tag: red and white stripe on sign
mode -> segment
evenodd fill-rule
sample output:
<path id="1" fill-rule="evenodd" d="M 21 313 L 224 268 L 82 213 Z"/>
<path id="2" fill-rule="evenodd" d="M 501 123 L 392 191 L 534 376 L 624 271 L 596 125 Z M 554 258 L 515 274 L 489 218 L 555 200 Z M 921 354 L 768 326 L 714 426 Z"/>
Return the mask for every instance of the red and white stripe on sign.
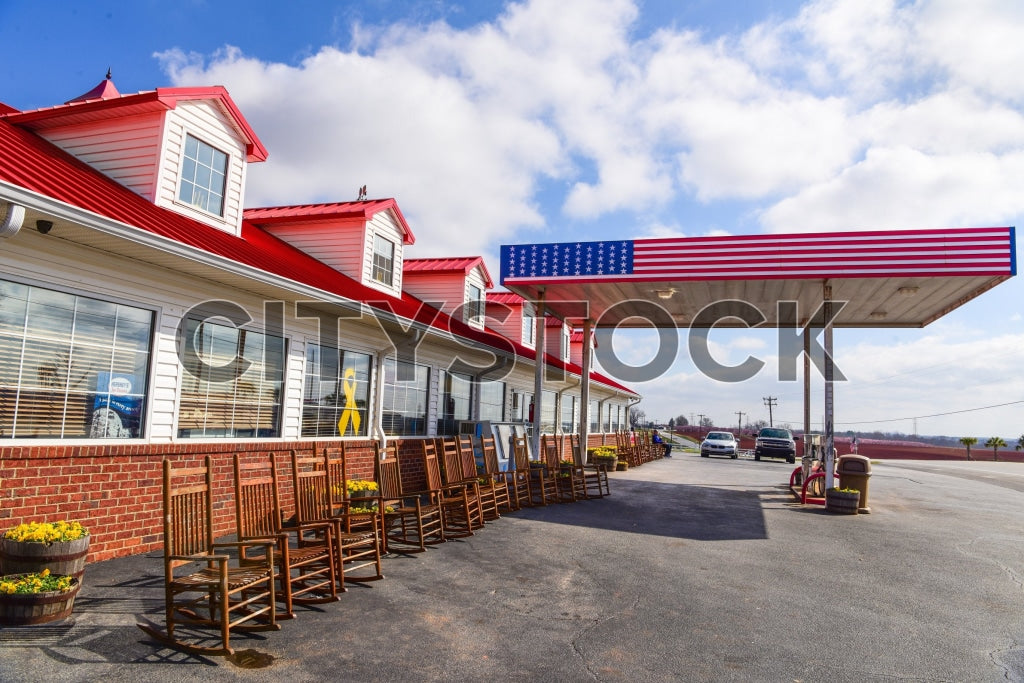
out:
<path id="1" fill-rule="evenodd" d="M 670 279 L 686 280 L 772 278 L 925 276 L 995 276 L 1015 274 L 1014 247 L 1014 229 L 1009 227 L 910 231 L 769 235 L 726 237 L 647 239 L 633 240 L 633 273 L 615 277 L 621 280 Z"/>

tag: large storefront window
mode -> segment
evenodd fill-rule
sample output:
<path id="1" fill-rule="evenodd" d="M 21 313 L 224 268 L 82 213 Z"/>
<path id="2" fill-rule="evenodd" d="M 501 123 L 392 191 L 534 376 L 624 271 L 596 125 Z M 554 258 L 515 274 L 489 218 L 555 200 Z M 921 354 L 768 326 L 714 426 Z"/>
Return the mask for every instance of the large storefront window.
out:
<path id="1" fill-rule="evenodd" d="M 500 422 L 504 420 L 505 383 L 496 381 L 479 383 L 480 403 L 480 410 L 479 419 Z"/>
<path id="2" fill-rule="evenodd" d="M 244 437 L 264 438 L 280 436 L 281 392 L 284 368 L 284 340 L 280 337 L 203 321 L 187 320 L 185 328 L 187 344 L 195 353 L 185 352 L 178 429 L 179 437 Z"/>
<path id="3" fill-rule="evenodd" d="M 512 398 L 512 409 L 511 420 L 519 422 L 532 422 L 533 416 L 533 394 L 519 391 L 513 389 Z"/>
<path id="4" fill-rule="evenodd" d="M 429 367 L 388 358 L 384 361 L 383 394 L 383 429 L 387 435 L 425 435 L 429 387 Z"/>
<path id="5" fill-rule="evenodd" d="M 147 310 L 66 293 L 0 280 L 0 438 L 135 438 L 142 437 L 154 314 Z"/>
<path id="6" fill-rule="evenodd" d="M 589 417 L 589 426 L 588 431 L 591 433 L 598 433 L 599 417 L 599 402 L 595 400 L 590 402 L 589 411 L 588 419 Z"/>
<path id="7" fill-rule="evenodd" d="M 554 433 L 556 422 L 556 406 L 557 396 L 556 392 L 546 390 L 542 392 L 541 433 Z"/>
<path id="8" fill-rule="evenodd" d="M 437 430 L 437 435 L 453 435 L 458 434 L 458 423 L 465 420 L 469 420 L 471 416 L 471 394 L 472 378 L 468 375 L 450 372 L 444 372 L 442 376 L 442 405 L 441 416 L 438 421 Z"/>
<path id="9" fill-rule="evenodd" d="M 562 398 L 561 413 L 561 421 L 562 431 L 566 433 L 577 433 L 577 428 L 575 411 L 576 397 L 571 395 L 563 394 Z"/>
<path id="10" fill-rule="evenodd" d="M 307 357 L 303 399 L 303 408 L 301 433 L 303 437 L 367 436 L 369 425 L 368 409 L 370 392 L 371 355 L 311 344 L 307 348 Z"/>

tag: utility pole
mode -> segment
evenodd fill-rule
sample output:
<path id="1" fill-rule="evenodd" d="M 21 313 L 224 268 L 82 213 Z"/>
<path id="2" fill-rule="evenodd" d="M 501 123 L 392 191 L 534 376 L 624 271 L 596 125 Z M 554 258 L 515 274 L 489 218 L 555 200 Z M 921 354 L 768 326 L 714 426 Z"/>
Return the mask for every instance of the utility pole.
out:
<path id="1" fill-rule="evenodd" d="M 769 421 L 770 427 L 773 427 L 773 416 L 772 412 L 773 406 L 777 405 L 777 397 L 763 397 L 764 404 L 769 408 Z"/>
<path id="2" fill-rule="evenodd" d="M 742 432 L 742 425 L 743 415 L 746 413 L 739 411 L 737 411 L 738 419 L 738 432 Z"/>
<path id="3" fill-rule="evenodd" d="M 703 414 L 699 414 L 698 412 L 697 416 L 699 417 L 698 428 L 698 437 L 701 437 L 702 433 L 703 425 L 704 418 L 707 417 Z"/>

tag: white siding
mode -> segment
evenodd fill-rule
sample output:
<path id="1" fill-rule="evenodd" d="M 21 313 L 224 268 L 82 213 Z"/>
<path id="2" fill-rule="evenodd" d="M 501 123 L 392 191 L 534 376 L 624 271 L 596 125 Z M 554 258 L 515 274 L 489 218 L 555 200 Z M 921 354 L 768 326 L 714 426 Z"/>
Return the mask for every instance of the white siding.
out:
<path id="1" fill-rule="evenodd" d="M 402 280 L 404 233 L 401 227 L 396 221 L 390 210 L 376 213 L 366 227 L 365 238 L 363 243 L 361 275 L 359 279 L 361 283 L 368 286 L 399 297 L 402 290 Z M 394 276 L 392 286 L 387 286 L 374 280 L 372 276 L 373 254 L 373 244 L 375 235 L 379 235 L 394 243 L 395 247 L 394 268 Z"/>
<path id="2" fill-rule="evenodd" d="M 154 199 L 153 190 L 160 163 L 163 113 L 152 113 L 97 122 L 49 129 L 39 131 L 43 137 L 97 170 L 151 201 Z"/>
<path id="3" fill-rule="evenodd" d="M 421 300 L 441 310 L 450 316 L 454 315 L 465 300 L 466 294 L 465 280 L 462 273 L 436 273 L 420 271 L 414 271 L 403 275 L 403 282 L 404 290 Z"/>
<path id="4" fill-rule="evenodd" d="M 237 235 L 240 231 L 244 190 L 246 156 L 244 141 L 237 135 L 228 118 L 213 101 L 188 101 L 179 103 L 175 109 L 167 113 L 163 145 L 161 156 L 163 160 L 155 193 L 155 203 L 201 222 Z M 224 201 L 224 217 L 210 214 L 178 200 L 179 170 L 182 158 L 185 138 L 187 133 L 229 155 Z"/>
<path id="5" fill-rule="evenodd" d="M 521 306 L 488 302 L 486 306 L 486 321 L 487 327 L 507 338 L 517 342 L 522 341 L 523 326 Z"/>
<path id="6" fill-rule="evenodd" d="M 362 261 L 364 237 L 363 223 L 361 221 L 332 224 L 318 223 L 302 223 L 283 226 L 268 226 L 266 230 L 298 249 L 323 262 L 342 273 L 358 281 L 362 279 Z"/>

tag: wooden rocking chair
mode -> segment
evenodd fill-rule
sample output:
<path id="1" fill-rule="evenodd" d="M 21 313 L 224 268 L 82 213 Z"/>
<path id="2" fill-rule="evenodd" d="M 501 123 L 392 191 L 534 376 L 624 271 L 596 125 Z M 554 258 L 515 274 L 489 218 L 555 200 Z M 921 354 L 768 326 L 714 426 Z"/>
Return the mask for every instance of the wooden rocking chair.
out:
<path id="1" fill-rule="evenodd" d="M 509 478 L 504 476 L 499 467 L 496 443 L 493 436 L 480 436 L 480 442 L 481 450 L 483 454 L 486 483 L 483 487 L 490 489 L 497 514 L 503 511 L 511 512 L 519 508 L 517 502 L 510 492 Z"/>
<path id="2" fill-rule="evenodd" d="M 584 464 L 579 434 L 570 434 L 570 448 L 572 455 L 572 459 L 578 471 L 582 473 L 587 497 L 602 497 L 610 494 L 607 465 Z"/>
<path id="3" fill-rule="evenodd" d="M 421 443 L 421 454 L 423 470 L 425 474 L 427 491 L 430 501 L 440 508 L 445 539 L 469 536 L 473 535 L 475 518 L 473 506 L 470 501 L 470 492 L 468 487 L 459 485 L 453 486 L 446 485 L 441 476 L 435 444 L 432 439 L 424 439 Z"/>
<path id="4" fill-rule="evenodd" d="M 236 538 L 243 541 L 273 540 L 277 542 L 275 558 L 277 562 L 280 587 L 278 597 L 284 604 L 284 612 L 277 615 L 278 620 L 294 618 L 293 604 L 307 605 L 337 601 L 334 546 L 331 524 L 327 522 L 307 522 L 284 528 L 279 495 L 278 468 L 275 454 L 271 453 L 267 462 L 242 464 L 239 454 L 234 455 L 234 474 Z M 243 550 L 243 559 L 254 559 Z"/>
<path id="5" fill-rule="evenodd" d="M 443 497 L 460 499 L 464 495 L 468 498 L 470 513 L 470 529 L 476 530 L 484 526 L 483 506 L 479 488 L 479 482 L 475 472 L 475 464 L 472 471 L 468 473 L 464 470 L 463 460 L 457 440 L 453 437 L 439 439 L 434 446 L 440 449 L 443 462 L 443 467 L 441 475 L 444 488 Z"/>
<path id="6" fill-rule="evenodd" d="M 559 450 L 554 438 L 544 433 L 541 437 L 541 447 L 542 460 L 546 465 L 546 475 L 554 480 L 558 502 L 574 502 L 578 500 L 577 494 L 582 492 L 582 480 L 572 467 L 562 467 Z M 586 496 L 581 494 L 581 498 Z"/>
<path id="7" fill-rule="evenodd" d="M 509 446 L 512 450 L 511 468 L 501 474 L 507 485 L 511 496 L 517 509 L 534 505 L 533 487 L 534 483 L 530 471 L 528 448 L 525 438 L 511 437 Z"/>
<path id="8" fill-rule="evenodd" d="M 381 495 L 380 504 L 383 511 L 384 543 L 388 551 L 403 552 L 424 552 L 427 546 L 445 542 L 441 508 L 429 500 L 427 491 L 408 491 L 403 486 L 396 445 L 392 443 L 382 447 L 375 443 L 377 476 Z"/>
<path id="9" fill-rule="evenodd" d="M 170 460 L 163 460 L 164 564 L 166 620 L 165 631 L 154 624 L 137 624 L 141 629 L 155 639 L 186 652 L 210 655 L 231 655 L 230 635 L 232 631 L 278 630 L 275 600 L 275 541 L 235 542 L 215 542 L 213 534 L 212 463 L 210 456 L 206 456 L 203 467 L 173 469 Z M 181 640 L 176 633 L 178 626 L 196 626 L 219 629 L 219 648 Z M 233 563 L 223 551 L 230 548 L 240 553 L 248 547 L 261 547 L 264 553 L 258 558 Z M 187 573 L 176 573 L 176 568 L 199 563 Z"/>
<path id="10" fill-rule="evenodd" d="M 367 445 L 352 445 L 343 443 L 340 448 L 324 448 L 324 455 L 331 481 L 331 494 L 332 514 L 343 515 L 346 522 L 346 531 L 350 532 L 372 530 L 380 536 L 381 552 L 386 553 L 386 542 L 384 538 L 382 513 L 384 509 L 380 499 L 379 482 L 377 491 L 365 495 L 361 498 L 355 498 L 348 492 L 348 464 L 351 455 L 357 459 L 361 456 L 376 459 L 375 447 Z M 375 465 L 373 481 L 377 482 Z"/>
<path id="11" fill-rule="evenodd" d="M 532 465 L 529 456 L 528 436 L 516 436 L 513 448 L 517 471 L 523 471 L 529 479 L 530 483 L 533 504 L 544 506 L 550 503 L 559 503 L 559 495 L 556 478 L 549 473 L 547 463 L 541 458 Z"/>
<path id="12" fill-rule="evenodd" d="M 468 479 L 472 477 L 477 493 L 481 516 L 484 522 L 496 520 L 500 518 L 493 479 L 487 476 L 486 468 L 477 466 L 472 435 L 459 435 L 457 443 L 457 447 L 464 477 Z"/>
<path id="13" fill-rule="evenodd" d="M 330 491 L 332 484 L 325 456 L 300 456 L 294 449 L 291 453 L 293 484 L 297 523 L 330 521 L 334 525 L 332 530 L 335 543 L 336 571 L 342 593 L 346 591 L 345 582 L 364 582 L 383 579 L 380 540 L 375 529 L 347 532 L 348 522 L 345 515 L 336 513 L 332 509 Z"/>

